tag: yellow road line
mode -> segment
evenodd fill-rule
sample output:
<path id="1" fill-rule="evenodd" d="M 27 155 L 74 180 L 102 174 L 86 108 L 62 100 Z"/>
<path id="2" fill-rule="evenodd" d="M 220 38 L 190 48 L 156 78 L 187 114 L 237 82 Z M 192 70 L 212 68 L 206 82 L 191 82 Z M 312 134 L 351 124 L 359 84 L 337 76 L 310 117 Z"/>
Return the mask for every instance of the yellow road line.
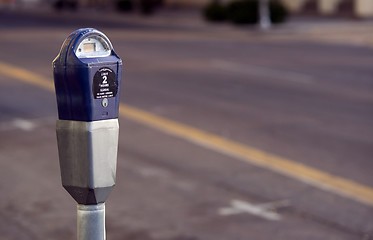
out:
<path id="1" fill-rule="evenodd" d="M 50 91 L 54 91 L 54 85 L 52 81 L 39 75 L 24 69 L 0 62 L 0 71 L 2 74 L 27 83 L 38 86 Z"/>
<path id="2" fill-rule="evenodd" d="M 358 183 L 344 178 L 339 177 L 299 163 L 280 157 L 265 152 L 225 138 L 173 121 L 121 103 L 120 108 L 120 115 L 127 118 L 164 132 L 203 146 L 213 150 L 236 158 L 255 165 L 274 171 L 301 181 L 321 189 L 335 193 L 368 205 L 373 206 L 373 188 Z M 26 70 L 0 62 L 0 73 L 9 77 L 34 85 L 38 86 L 50 91 L 54 91 L 53 82 L 41 76 Z"/>

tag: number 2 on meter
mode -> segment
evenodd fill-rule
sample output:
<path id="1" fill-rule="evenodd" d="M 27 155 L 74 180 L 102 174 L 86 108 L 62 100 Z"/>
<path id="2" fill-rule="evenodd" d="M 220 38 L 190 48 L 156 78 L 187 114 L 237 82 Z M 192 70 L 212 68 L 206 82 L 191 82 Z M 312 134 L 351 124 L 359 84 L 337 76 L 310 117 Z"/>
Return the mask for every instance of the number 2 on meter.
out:
<path id="1" fill-rule="evenodd" d="M 107 84 L 107 76 L 103 76 L 103 80 L 102 84 Z"/>

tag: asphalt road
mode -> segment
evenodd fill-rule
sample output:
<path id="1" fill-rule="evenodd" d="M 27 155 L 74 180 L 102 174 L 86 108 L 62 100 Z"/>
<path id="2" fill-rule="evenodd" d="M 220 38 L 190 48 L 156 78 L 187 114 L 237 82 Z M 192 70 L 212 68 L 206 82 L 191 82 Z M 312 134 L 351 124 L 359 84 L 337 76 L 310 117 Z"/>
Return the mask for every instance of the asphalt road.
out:
<path id="1" fill-rule="evenodd" d="M 29 82 L 27 77 L 49 83 L 53 82 L 51 63 L 66 36 L 79 27 L 95 27 L 105 32 L 111 40 L 117 53 L 124 59 L 124 75 L 120 100 L 126 107 L 121 113 L 117 185 L 107 201 L 107 238 L 111 240 L 127 239 L 136 240 L 264 240 L 271 239 L 298 240 L 309 239 L 316 240 L 373 239 L 373 78 L 373 51 L 370 47 L 328 43 L 291 37 L 292 31 L 280 30 L 275 33 L 258 33 L 252 29 L 186 24 L 172 16 L 145 20 L 135 17 L 120 17 L 108 14 L 101 22 L 97 13 L 86 14 L 82 17 L 75 14 L 37 13 L 21 13 L 2 10 L 0 16 L 0 237 L 5 240 L 74 239 L 76 234 L 74 201 L 61 187 L 55 133 L 56 107 L 54 91 L 37 81 Z M 131 114 L 130 110 L 141 111 L 143 118 Z M 19 75 L 24 70 L 26 77 Z"/>

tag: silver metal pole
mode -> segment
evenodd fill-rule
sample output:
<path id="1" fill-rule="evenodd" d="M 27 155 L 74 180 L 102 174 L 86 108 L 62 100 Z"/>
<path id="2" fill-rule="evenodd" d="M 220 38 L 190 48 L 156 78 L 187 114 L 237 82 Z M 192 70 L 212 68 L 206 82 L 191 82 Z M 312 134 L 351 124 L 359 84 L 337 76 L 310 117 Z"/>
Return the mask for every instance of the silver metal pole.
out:
<path id="1" fill-rule="evenodd" d="M 105 203 L 95 205 L 83 205 L 77 204 L 77 229 L 78 233 L 77 240 L 106 240 L 105 219 Z"/>
<path id="2" fill-rule="evenodd" d="M 259 3 L 259 18 L 260 28 L 263 30 L 268 30 L 271 26 L 270 12 L 269 5 L 269 0 L 260 0 Z"/>

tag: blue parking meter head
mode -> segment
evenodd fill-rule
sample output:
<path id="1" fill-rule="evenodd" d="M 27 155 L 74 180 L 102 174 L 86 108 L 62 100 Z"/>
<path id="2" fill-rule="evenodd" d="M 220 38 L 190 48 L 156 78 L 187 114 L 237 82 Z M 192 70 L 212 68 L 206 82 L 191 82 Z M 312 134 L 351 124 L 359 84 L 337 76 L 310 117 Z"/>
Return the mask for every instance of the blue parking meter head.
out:
<path id="1" fill-rule="evenodd" d="M 119 56 L 115 53 L 112 45 L 109 39 L 101 32 L 92 28 L 84 28 L 71 33 L 64 42 L 58 55 L 53 62 L 54 81 L 57 101 L 59 120 L 87 121 L 94 121 L 118 118 L 121 77 L 122 73 L 122 61 Z"/>

